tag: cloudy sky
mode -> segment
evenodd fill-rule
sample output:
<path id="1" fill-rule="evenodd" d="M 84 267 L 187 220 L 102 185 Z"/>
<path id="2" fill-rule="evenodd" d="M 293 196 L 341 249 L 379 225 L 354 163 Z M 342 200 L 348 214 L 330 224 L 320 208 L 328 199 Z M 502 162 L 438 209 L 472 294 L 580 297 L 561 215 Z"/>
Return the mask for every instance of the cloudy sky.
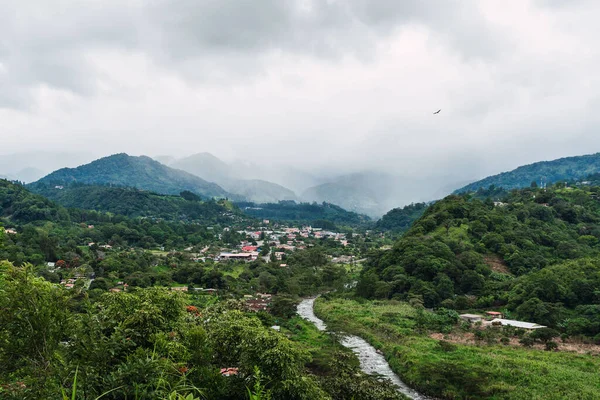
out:
<path id="1" fill-rule="evenodd" d="M 0 0 L 0 154 L 30 150 L 73 151 L 103 155 L 122 151 L 137 155 L 187 155 L 205 150 L 225 159 L 243 158 L 287 163 L 299 166 L 351 168 L 387 168 L 405 174 L 440 173 L 464 177 L 479 177 L 535 161 L 600 151 L 600 89 L 599 2 L 580 0 L 429 1 L 365 0 Z"/>

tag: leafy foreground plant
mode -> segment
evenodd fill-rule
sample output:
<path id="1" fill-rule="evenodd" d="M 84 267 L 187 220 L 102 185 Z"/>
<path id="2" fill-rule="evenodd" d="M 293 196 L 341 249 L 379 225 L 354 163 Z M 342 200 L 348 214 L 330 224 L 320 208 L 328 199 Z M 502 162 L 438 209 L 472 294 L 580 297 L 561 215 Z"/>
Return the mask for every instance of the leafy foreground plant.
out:
<path id="1" fill-rule="evenodd" d="M 262 376 L 259 368 L 255 366 L 254 369 L 254 376 L 255 382 L 252 389 L 247 388 L 248 395 L 249 400 L 271 400 L 272 396 L 271 395 L 271 391 L 266 389 L 265 384 L 263 382 L 264 378 Z"/>

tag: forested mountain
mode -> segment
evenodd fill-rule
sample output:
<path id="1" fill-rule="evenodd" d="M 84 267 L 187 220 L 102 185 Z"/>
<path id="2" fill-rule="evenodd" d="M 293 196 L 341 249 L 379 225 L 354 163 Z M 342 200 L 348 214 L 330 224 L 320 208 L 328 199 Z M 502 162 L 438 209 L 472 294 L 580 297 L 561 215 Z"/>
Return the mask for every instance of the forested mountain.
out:
<path id="1" fill-rule="evenodd" d="M 600 172 L 600 153 L 595 154 L 563 158 L 551 161 L 544 161 L 522 166 L 512 171 L 500 173 L 472 183 L 461 188 L 455 191 L 455 193 L 471 192 L 481 188 L 487 188 L 492 185 L 508 189 L 528 187 L 534 182 L 539 185 L 541 182 L 549 184 L 560 181 L 569 180 L 574 180 L 588 176 L 588 175 Z"/>
<path id="2" fill-rule="evenodd" d="M 570 327 L 573 331 L 593 335 L 600 333 L 600 310 L 594 290 L 600 283 L 600 187 L 567 188 L 557 185 L 547 189 L 523 189 L 510 192 L 499 203 L 488 199 L 483 201 L 468 195 L 452 195 L 430 206 L 424 214 L 396 244 L 391 251 L 379 253 L 371 259 L 359 283 L 359 292 L 367 297 L 400 298 L 420 297 L 428 307 L 441 306 L 460 309 L 475 307 L 504 306 L 518 317 L 552 326 L 570 319 L 577 320 L 579 325 Z M 591 314 L 599 316 L 584 325 L 578 318 L 590 318 Z"/>
<path id="3" fill-rule="evenodd" d="M 395 208 L 386 213 L 381 219 L 376 222 L 375 229 L 382 231 L 390 231 L 396 233 L 401 233 L 409 229 L 413 222 L 417 220 L 424 212 L 428 205 L 424 203 L 414 203 L 401 208 Z"/>
<path id="4" fill-rule="evenodd" d="M 68 220 L 68 215 L 65 210 L 49 200 L 39 195 L 36 195 L 30 192 L 23 186 L 6 180 L 0 179 L 0 218 L 6 218 L 17 223 L 27 223 L 35 221 L 49 221 Z"/>
<path id="5" fill-rule="evenodd" d="M 240 196 L 232 195 L 216 184 L 204 180 L 186 172 L 168 167 L 146 156 L 135 157 L 122 153 L 102 158 L 85 165 L 75 168 L 64 168 L 56 171 L 32 184 L 31 187 L 36 190 L 43 186 L 50 187 L 67 185 L 74 182 L 93 185 L 109 185 L 133 187 L 163 194 L 178 194 L 185 190 L 210 198 L 217 197 L 227 197 L 239 200 L 244 199 Z"/>
<path id="6" fill-rule="evenodd" d="M 258 204 L 246 202 L 240 203 L 236 203 L 245 213 L 251 216 L 262 219 L 269 219 L 277 221 L 291 221 L 303 224 L 313 224 L 316 228 L 318 224 L 330 226 L 321 226 L 319 227 L 330 228 L 332 223 L 339 226 L 363 226 L 371 221 L 368 216 L 348 211 L 336 205 L 327 203 L 318 204 L 314 203 L 297 203 L 293 201 L 282 201 L 278 203 L 272 203 Z"/>
<path id="7" fill-rule="evenodd" d="M 276 202 L 282 200 L 295 200 L 296 196 L 294 192 L 278 184 L 260 179 L 241 179 L 241 175 L 248 175 L 246 171 L 239 171 L 235 168 L 209 153 L 200 153 L 172 162 L 170 166 L 190 173 L 212 182 L 216 182 L 228 191 L 236 194 L 245 198 L 249 201 L 261 203 L 266 202 Z"/>
<path id="8" fill-rule="evenodd" d="M 50 199 L 63 206 L 67 207 L 106 212 L 122 215 L 132 218 L 143 217 L 149 217 L 170 220 L 177 220 L 200 221 L 207 224 L 218 222 L 227 222 L 227 218 L 223 214 L 235 214 L 241 217 L 242 213 L 230 203 L 225 200 L 214 200 L 202 201 L 200 197 L 186 190 L 179 195 L 163 195 L 133 188 L 87 185 L 74 183 L 58 190 L 51 186 L 39 185 L 35 187 L 36 192 Z"/>

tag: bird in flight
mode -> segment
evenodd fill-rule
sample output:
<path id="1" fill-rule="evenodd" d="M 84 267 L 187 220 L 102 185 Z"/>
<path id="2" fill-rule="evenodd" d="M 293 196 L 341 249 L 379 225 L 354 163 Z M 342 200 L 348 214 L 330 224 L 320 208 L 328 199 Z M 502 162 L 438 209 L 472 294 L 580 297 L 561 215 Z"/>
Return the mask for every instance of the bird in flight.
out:
<path id="1" fill-rule="evenodd" d="M 441 110 L 440 108 L 439 110 L 433 113 L 434 114 L 439 114 Z"/>

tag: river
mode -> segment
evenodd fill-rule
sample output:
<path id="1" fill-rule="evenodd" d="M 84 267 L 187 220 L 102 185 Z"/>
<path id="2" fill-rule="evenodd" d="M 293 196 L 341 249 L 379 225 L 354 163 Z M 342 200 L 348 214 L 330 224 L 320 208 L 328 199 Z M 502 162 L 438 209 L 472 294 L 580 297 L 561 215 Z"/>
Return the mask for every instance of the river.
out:
<path id="1" fill-rule="evenodd" d="M 378 353 L 376 349 L 363 339 L 357 336 L 351 335 L 344 335 L 341 340 L 341 344 L 350 349 L 355 353 L 359 360 L 361 369 L 366 373 L 379 375 L 388 379 L 397 387 L 399 392 L 412 399 L 417 400 L 430 400 L 430 398 L 419 393 L 407 386 L 391 369 L 383 355 Z M 326 324 L 314 314 L 314 304 L 315 298 L 303 299 L 297 307 L 297 313 L 303 318 L 313 323 L 321 331 L 326 331 Z"/>

